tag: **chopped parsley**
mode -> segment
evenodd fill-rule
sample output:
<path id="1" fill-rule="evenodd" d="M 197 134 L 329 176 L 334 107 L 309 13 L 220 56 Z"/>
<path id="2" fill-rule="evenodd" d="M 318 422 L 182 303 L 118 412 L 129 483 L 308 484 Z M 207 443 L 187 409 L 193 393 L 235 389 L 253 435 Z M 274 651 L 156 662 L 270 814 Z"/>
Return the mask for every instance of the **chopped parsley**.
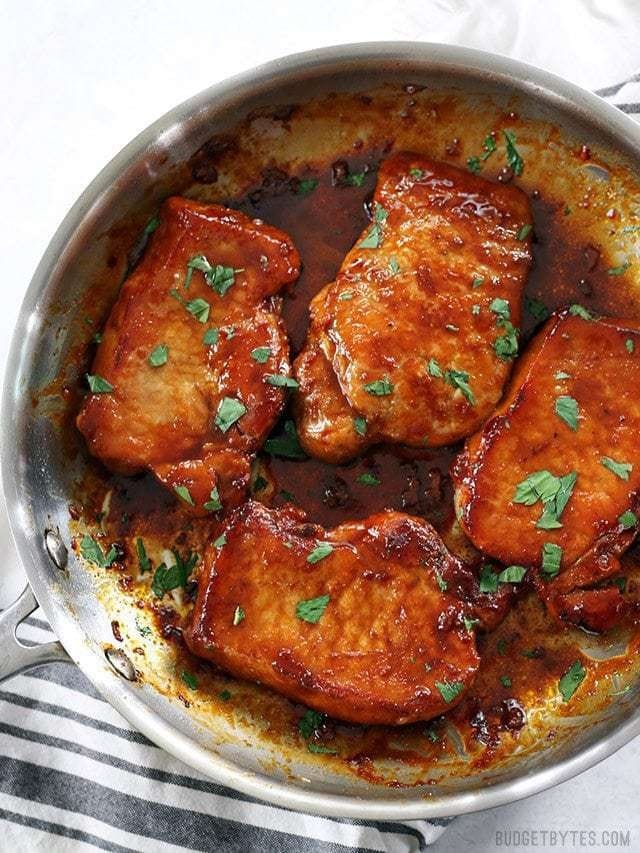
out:
<path id="1" fill-rule="evenodd" d="M 311 564 L 315 564 L 330 555 L 334 551 L 333 547 L 330 543 L 317 541 L 315 547 L 307 557 L 307 562 Z"/>
<path id="2" fill-rule="evenodd" d="M 160 344 L 154 348 L 147 358 L 149 365 L 155 368 L 159 367 L 167 363 L 169 351 L 168 345 Z"/>
<path id="3" fill-rule="evenodd" d="M 450 682 L 448 681 L 441 682 L 436 680 L 435 684 L 442 697 L 446 703 L 452 703 L 460 694 L 464 688 L 464 684 L 459 681 Z"/>
<path id="4" fill-rule="evenodd" d="M 634 342 L 631 338 L 627 338 L 625 342 L 625 347 L 628 353 L 633 353 L 635 347 Z"/>
<path id="5" fill-rule="evenodd" d="M 628 481 L 631 472 L 633 468 L 632 463 L 619 462 L 609 457 L 605 456 L 600 459 L 602 465 L 622 480 Z"/>
<path id="6" fill-rule="evenodd" d="M 572 304 L 569 309 L 569 313 L 574 316 L 576 316 L 588 321 L 592 321 L 594 317 L 593 313 L 588 310 L 579 304 Z"/>
<path id="7" fill-rule="evenodd" d="M 576 691 L 586 676 L 586 671 L 581 661 L 576 659 L 560 679 L 558 685 L 559 690 L 565 702 L 569 701 Z"/>
<path id="8" fill-rule="evenodd" d="M 365 472 L 358 477 L 357 480 L 360 483 L 367 486 L 377 486 L 381 483 L 380 479 L 373 474 L 368 472 Z"/>
<path id="9" fill-rule="evenodd" d="M 479 590 L 483 593 L 489 593 L 496 592 L 498 588 L 498 574 L 495 573 L 492 566 L 488 564 L 482 565 L 479 581 Z"/>
<path id="10" fill-rule="evenodd" d="M 365 417 L 358 416 L 353 419 L 353 424 L 355 432 L 360 436 L 363 437 L 366 435 L 367 429 L 367 423 Z"/>
<path id="11" fill-rule="evenodd" d="M 467 165 L 470 171 L 474 174 L 478 174 L 482 171 L 482 166 L 480 158 L 476 156 L 467 158 Z"/>
<path id="12" fill-rule="evenodd" d="M 208 511 L 214 512 L 218 511 L 222 509 L 222 505 L 218 489 L 214 486 L 210 493 L 210 498 L 204 505 L 204 509 Z"/>
<path id="13" fill-rule="evenodd" d="M 424 177 L 425 173 L 422 169 L 416 167 L 412 167 L 409 171 L 409 175 L 414 178 L 419 180 Z"/>
<path id="14" fill-rule="evenodd" d="M 388 267 L 390 273 L 393 276 L 397 275 L 400 271 L 400 267 L 398 262 L 396 258 L 392 257 L 389 262 Z"/>
<path id="15" fill-rule="evenodd" d="M 250 354 L 252 359 L 258 363 L 262 364 L 266 363 L 268 359 L 272 353 L 270 347 L 264 346 L 262 347 L 257 347 L 252 350 Z"/>
<path id="16" fill-rule="evenodd" d="M 186 503 L 194 507 L 194 501 L 189 490 L 186 486 L 180 485 L 175 485 L 174 488 L 175 493 Z"/>
<path id="17" fill-rule="evenodd" d="M 505 568 L 498 576 L 498 581 L 501 583 L 520 583 L 525 577 L 527 570 L 525 567 L 517 565 L 512 565 Z"/>
<path id="18" fill-rule="evenodd" d="M 223 297 L 235 282 L 235 274 L 245 271 L 242 269 L 237 269 L 219 264 L 215 265 L 211 264 L 204 255 L 199 255 L 191 258 L 187 265 L 187 274 L 184 284 L 185 288 L 188 288 L 194 271 L 197 270 L 203 273 L 206 282 L 213 290 Z"/>
<path id="19" fill-rule="evenodd" d="M 492 302 L 489 309 L 498 316 L 502 320 L 510 320 L 510 306 L 508 301 L 502 298 L 497 297 Z"/>
<path id="20" fill-rule="evenodd" d="M 507 162 L 516 176 L 521 176 L 524 166 L 524 162 L 516 147 L 516 136 L 511 130 L 505 130 L 504 134 L 506 145 L 506 156 Z"/>
<path id="21" fill-rule="evenodd" d="M 299 601 L 296 607 L 296 616 L 303 621 L 313 624 L 317 624 L 323 615 L 330 600 L 330 594 L 324 594 L 324 595 L 311 599 Z"/>
<path id="22" fill-rule="evenodd" d="M 208 320 L 210 309 L 210 304 L 201 298 L 197 298 L 186 303 L 185 307 L 188 312 L 202 324 L 206 323 Z"/>
<path id="23" fill-rule="evenodd" d="M 511 688 L 512 686 L 512 679 L 507 675 L 501 675 L 500 677 L 500 681 L 503 687 L 506 688 Z"/>
<path id="24" fill-rule="evenodd" d="M 365 171 L 357 173 L 352 173 L 346 176 L 342 182 L 341 182 L 343 186 L 359 187 L 363 185 L 366 175 Z"/>
<path id="25" fill-rule="evenodd" d="M 564 371 L 557 371 L 554 376 L 555 379 L 559 381 L 561 380 L 565 380 L 571 378 L 570 374 Z"/>
<path id="26" fill-rule="evenodd" d="M 160 226 L 160 220 L 157 216 L 150 219 L 146 225 L 143 232 L 144 236 L 149 236 Z"/>
<path id="27" fill-rule="evenodd" d="M 263 490 L 268 486 L 268 482 L 265 478 L 260 475 L 257 475 L 252 485 L 251 489 L 254 494 L 259 492 Z"/>
<path id="28" fill-rule="evenodd" d="M 472 405 L 476 405 L 476 399 L 469 385 L 469 374 L 464 371 L 452 369 L 443 370 L 437 361 L 433 357 L 428 361 L 427 370 L 429 375 L 435 378 L 441 378 L 455 389 L 460 390 L 467 401 Z"/>
<path id="29" fill-rule="evenodd" d="M 525 297 L 525 308 L 534 319 L 539 322 L 545 320 L 551 315 L 545 303 L 538 299 L 531 297 Z"/>
<path id="30" fill-rule="evenodd" d="M 171 550 L 174 556 L 175 562 L 172 566 L 167 567 L 164 562 L 158 566 L 153 577 L 151 588 L 156 597 L 162 598 L 165 593 L 177 588 L 185 586 L 191 573 L 198 561 L 198 553 L 188 551 L 183 558 L 177 550 Z"/>
<path id="31" fill-rule="evenodd" d="M 630 510 L 627 510 L 619 516 L 618 521 L 622 526 L 624 530 L 630 529 L 638 525 L 638 518 L 634 512 Z"/>
<path id="32" fill-rule="evenodd" d="M 207 346 L 213 346 L 217 345 L 219 338 L 219 329 L 215 328 L 211 328 L 206 331 L 203 336 L 203 343 Z"/>
<path id="33" fill-rule="evenodd" d="M 446 581 L 443 577 L 440 571 L 435 567 L 434 571 L 438 587 L 441 592 L 446 592 L 448 588 L 448 585 Z"/>
<path id="34" fill-rule="evenodd" d="M 387 218 L 388 213 L 384 208 L 376 202 L 374 212 L 373 221 L 365 236 L 359 244 L 358 248 L 377 248 L 381 245 L 383 236 L 382 227 Z"/>
<path id="35" fill-rule="evenodd" d="M 90 536 L 85 534 L 82 539 L 80 545 L 80 552 L 83 557 L 89 561 L 102 568 L 108 568 L 116 561 L 118 554 L 117 549 L 112 544 L 106 554 L 102 550 L 99 544 Z"/>
<path id="36" fill-rule="evenodd" d="M 284 434 L 267 439 L 264 446 L 265 451 L 270 455 L 296 459 L 302 459 L 306 458 L 306 454 L 300 445 L 294 422 L 288 419 L 284 424 Z"/>
<path id="37" fill-rule="evenodd" d="M 563 527 L 559 520 L 572 494 L 577 478 L 577 472 L 571 472 L 558 478 L 547 470 L 535 471 L 523 481 L 517 484 L 513 502 L 530 506 L 540 500 L 543 505 L 543 512 L 535 525 L 540 529 L 554 529 Z"/>
<path id="38" fill-rule="evenodd" d="M 384 396 L 392 394 L 394 387 L 387 376 L 381 378 L 383 379 L 373 381 L 364 385 L 364 388 L 366 392 L 374 396 Z"/>
<path id="39" fill-rule="evenodd" d="M 185 670 L 186 671 L 182 671 L 181 676 L 182 680 L 188 688 L 192 690 L 196 690 L 198 685 L 197 678 L 191 673 Z"/>
<path id="40" fill-rule="evenodd" d="M 477 316 L 480 314 L 481 310 L 481 306 L 479 304 L 476 304 L 472 305 L 471 310 L 472 315 Z"/>
<path id="41" fill-rule="evenodd" d="M 607 275 L 612 276 L 618 276 L 624 274 L 628 270 L 631 264 L 628 260 L 622 264 L 618 266 L 607 269 Z"/>
<path id="42" fill-rule="evenodd" d="M 329 754 L 334 755 L 338 752 L 334 749 L 313 741 L 309 741 L 307 744 L 307 748 L 310 753 L 321 754 Z"/>
<path id="43" fill-rule="evenodd" d="M 531 232 L 534 227 L 529 223 L 525 223 L 527 224 L 522 225 L 516 234 L 516 239 L 519 241 L 524 241 Z"/>
<path id="44" fill-rule="evenodd" d="M 478 618 L 470 618 L 466 616 L 463 616 L 463 620 L 465 628 L 470 633 L 473 629 L 480 621 Z"/>
<path id="45" fill-rule="evenodd" d="M 482 285 L 484 281 L 484 276 L 480 275 L 475 275 L 472 280 L 471 285 L 472 283 L 472 288 L 476 289 Z"/>
<path id="46" fill-rule="evenodd" d="M 227 543 L 227 538 L 226 533 L 222 533 L 213 543 L 214 547 L 219 550 L 223 548 Z"/>
<path id="47" fill-rule="evenodd" d="M 300 179 L 298 183 L 296 191 L 298 195 L 307 195 L 317 188 L 319 181 L 315 178 L 307 178 L 305 179 Z"/>
<path id="48" fill-rule="evenodd" d="M 575 432 L 578 428 L 579 407 L 577 402 L 572 396 L 559 396 L 555 402 L 555 413 Z"/>
<path id="49" fill-rule="evenodd" d="M 215 419 L 216 426 L 224 433 L 245 414 L 247 410 L 243 403 L 235 398 L 225 397 L 219 403 Z"/>
<path id="50" fill-rule="evenodd" d="M 145 549 L 144 543 L 142 538 L 138 537 L 136 540 L 136 551 L 140 572 L 142 574 L 143 574 L 151 569 L 151 563 Z"/>
<path id="51" fill-rule="evenodd" d="M 280 374 L 270 374 L 265 377 L 266 383 L 275 387 L 296 389 L 300 386 L 297 381 L 291 377 Z"/>
<path id="52" fill-rule="evenodd" d="M 562 548 L 554 543 L 546 542 L 542 548 L 542 572 L 549 578 L 555 577 L 559 573 L 563 552 Z"/>
<path id="53" fill-rule="evenodd" d="M 114 388 L 106 379 L 96 374 L 97 375 L 86 374 L 86 377 L 89 388 L 92 393 L 109 393 L 113 392 Z"/>
<path id="54" fill-rule="evenodd" d="M 499 320 L 499 325 L 502 325 L 505 331 L 503 335 L 498 337 L 494 342 L 494 350 L 496 354 L 501 360 L 506 361 L 514 359 L 518 352 L 518 333 L 516 329 L 510 321 Z"/>
<path id="55" fill-rule="evenodd" d="M 353 297 L 353 292 L 351 291 L 342 291 L 338 297 L 339 302 L 340 301 L 348 301 L 352 299 Z"/>
<path id="56" fill-rule="evenodd" d="M 234 627 L 240 624 L 244 619 L 246 614 L 242 607 L 239 605 L 235 608 L 233 616 L 232 623 Z"/>
<path id="57" fill-rule="evenodd" d="M 226 689 L 224 689 L 218 694 L 219 698 L 223 701 L 229 701 L 232 697 L 232 695 L 230 691 Z"/>
<path id="58" fill-rule="evenodd" d="M 325 720 L 325 715 L 314 710 L 308 709 L 302 716 L 298 723 L 298 729 L 299 731 L 305 739 L 309 739 L 315 735 L 321 728 Z"/>

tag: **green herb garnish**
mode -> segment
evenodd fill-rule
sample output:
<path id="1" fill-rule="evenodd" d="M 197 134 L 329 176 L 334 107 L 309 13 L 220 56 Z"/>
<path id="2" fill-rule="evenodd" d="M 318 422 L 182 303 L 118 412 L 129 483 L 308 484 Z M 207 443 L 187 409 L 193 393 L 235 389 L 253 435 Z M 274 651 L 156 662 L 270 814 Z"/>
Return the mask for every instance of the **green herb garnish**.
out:
<path id="1" fill-rule="evenodd" d="M 203 336 L 203 343 L 207 346 L 213 346 L 217 345 L 219 338 L 219 329 L 215 328 L 211 328 L 206 331 Z"/>
<path id="2" fill-rule="evenodd" d="M 243 608 L 239 605 L 235 608 L 233 616 L 232 623 L 234 627 L 240 624 L 244 619 L 246 614 Z"/>
<path id="3" fill-rule="evenodd" d="M 196 690 L 198 685 L 197 678 L 191 673 L 187 671 L 182 671 L 181 676 L 182 680 L 189 689 Z"/>
<path id="4" fill-rule="evenodd" d="M 208 511 L 214 512 L 218 511 L 222 509 L 222 505 L 218 489 L 219 488 L 215 487 L 210 491 L 210 498 L 204 505 L 204 509 Z"/>
<path id="5" fill-rule="evenodd" d="M 136 540 L 136 551 L 139 565 L 140 573 L 143 574 L 151 569 L 151 563 L 146 552 L 143 539 L 138 537 Z"/>
<path id="6" fill-rule="evenodd" d="M 306 195 L 310 193 L 317 188 L 318 184 L 318 179 L 314 178 L 307 178 L 305 179 L 300 179 L 298 183 L 296 191 L 298 195 Z"/>
<path id="7" fill-rule="evenodd" d="M 261 347 L 257 347 L 252 350 L 250 354 L 252 359 L 258 363 L 262 364 L 266 363 L 270 356 L 272 351 L 271 351 L 270 347 L 265 346 Z"/>
<path id="8" fill-rule="evenodd" d="M 500 677 L 500 681 L 503 687 L 507 688 L 511 688 L 512 686 L 512 679 L 507 675 L 501 675 Z"/>
<path id="9" fill-rule="evenodd" d="M 579 409 L 577 401 L 572 396 L 559 396 L 555 402 L 555 412 L 573 431 L 577 431 L 578 427 L 578 423 Z"/>
<path id="10" fill-rule="evenodd" d="M 307 562 L 311 564 L 315 564 L 330 555 L 334 551 L 333 547 L 330 543 L 317 541 L 314 549 L 310 553 L 307 558 Z"/>
<path id="11" fill-rule="evenodd" d="M 357 480 L 360 483 L 367 486 L 379 486 L 381 482 L 373 473 L 365 472 L 358 477 Z"/>
<path id="12" fill-rule="evenodd" d="M 227 543 L 227 538 L 226 533 L 222 533 L 221 535 L 214 540 L 213 545 L 218 550 L 222 549 Z"/>
<path id="13" fill-rule="evenodd" d="M 308 739 L 314 736 L 322 727 L 326 718 L 324 714 L 311 709 L 308 709 L 302 716 L 298 723 L 298 729 L 304 738 Z"/>
<path id="14" fill-rule="evenodd" d="M 506 156 L 507 162 L 516 176 L 521 176 L 524 166 L 524 162 L 516 147 L 516 136 L 511 130 L 505 130 L 504 135 L 506 143 Z"/>
<path id="15" fill-rule="evenodd" d="M 602 465 L 622 480 L 628 481 L 630 473 L 633 469 L 632 463 L 620 462 L 606 456 L 601 458 L 600 461 Z"/>
<path id="16" fill-rule="evenodd" d="M 533 226 L 528 223 L 521 226 L 516 235 L 516 239 L 519 241 L 523 241 L 532 232 Z"/>
<path id="17" fill-rule="evenodd" d="M 593 313 L 588 310 L 579 304 L 572 304 L 569 309 L 569 313 L 574 316 L 576 316 L 588 321 L 592 321 L 594 317 Z"/>
<path id="18" fill-rule="evenodd" d="M 625 347 L 628 353 L 633 353 L 635 347 L 634 342 L 631 338 L 627 338 L 625 342 Z"/>
<path id="19" fill-rule="evenodd" d="M 628 260 L 622 264 L 618 266 L 607 269 L 607 275 L 612 276 L 617 276 L 621 275 L 628 270 L 631 264 Z"/>
<path id="20" fill-rule="evenodd" d="M 358 416 L 353 418 L 353 423 L 355 432 L 363 438 L 366 434 L 367 430 L 367 423 L 365 417 Z"/>
<path id="21" fill-rule="evenodd" d="M 96 374 L 97 375 L 86 374 L 87 381 L 90 391 L 97 394 L 104 393 L 109 393 L 113 392 L 114 388 L 106 379 Z"/>
<path id="22" fill-rule="evenodd" d="M 559 690 L 565 702 L 569 701 L 586 676 L 586 671 L 581 661 L 576 659 L 560 679 L 558 684 Z"/>
<path id="23" fill-rule="evenodd" d="M 539 322 L 545 320 L 551 315 L 545 303 L 538 299 L 530 297 L 525 297 L 525 308 L 534 319 Z"/>
<path id="24" fill-rule="evenodd" d="M 619 516 L 618 521 L 622 526 L 624 530 L 630 529 L 638 525 L 638 518 L 634 512 L 630 510 L 627 510 Z"/>
<path id="25" fill-rule="evenodd" d="M 223 297 L 226 293 L 235 282 L 235 274 L 245 271 L 242 269 L 237 269 L 219 264 L 215 265 L 210 264 L 204 254 L 191 258 L 187 265 L 187 275 L 184 285 L 188 289 L 194 269 L 203 273 L 206 282 L 213 290 Z"/>
<path id="26" fill-rule="evenodd" d="M 300 445 L 294 422 L 288 419 L 284 425 L 284 434 L 267 439 L 264 446 L 265 451 L 271 455 L 295 459 L 306 459 L 306 454 Z"/>
<path id="27" fill-rule="evenodd" d="M 563 552 L 562 548 L 554 543 L 547 542 L 543 544 L 542 551 L 542 565 L 541 563 L 542 572 L 549 578 L 555 577 L 559 573 Z"/>
<path id="28" fill-rule="evenodd" d="M 531 506 L 539 500 L 543 505 L 543 512 L 535 526 L 541 529 L 553 529 L 563 527 L 559 520 L 573 491 L 577 478 L 577 472 L 572 472 L 559 478 L 544 469 L 533 473 L 518 485 L 512 502 Z"/>
<path id="29" fill-rule="evenodd" d="M 388 216 L 388 212 L 380 205 L 377 202 L 375 205 L 373 221 L 365 236 L 359 244 L 358 248 L 377 248 L 381 245 L 383 236 L 382 227 Z"/>
<path id="30" fill-rule="evenodd" d="M 148 363 L 153 367 L 159 367 L 167 363 L 169 351 L 168 345 L 160 344 L 152 350 L 148 357 Z"/>
<path id="31" fill-rule="evenodd" d="M 116 561 L 118 553 L 114 545 L 111 545 L 106 554 L 104 554 L 99 544 L 90 536 L 85 534 L 82 539 L 80 545 L 80 551 L 82 556 L 89 561 L 102 568 L 108 568 Z"/>
<path id="32" fill-rule="evenodd" d="M 445 702 L 450 703 L 454 701 L 460 694 L 464 688 L 463 682 L 457 681 L 452 682 L 446 681 L 442 682 L 437 680 L 435 683 L 437 688 Z"/>
<path id="33" fill-rule="evenodd" d="M 156 597 L 161 598 L 167 592 L 180 587 L 184 588 L 190 575 L 198 561 L 198 554 L 189 551 L 183 558 L 177 550 L 172 550 L 175 561 L 174 565 L 167 567 L 164 562 L 159 565 L 154 574 L 151 587 L 153 592 Z"/>
<path id="34" fill-rule="evenodd" d="M 245 405 L 240 401 L 235 398 L 225 397 L 219 403 L 215 419 L 216 426 L 224 433 L 228 431 L 232 425 L 238 421 L 247 411 Z"/>
<path id="35" fill-rule="evenodd" d="M 493 567 L 488 564 L 482 565 L 479 581 L 479 590 L 483 593 L 492 593 L 497 591 L 498 587 L 498 575 L 493 571 Z"/>
<path id="36" fill-rule="evenodd" d="M 482 166 L 480 158 L 476 156 L 467 158 L 467 165 L 470 171 L 474 174 L 478 174 L 482 171 Z"/>
<path id="37" fill-rule="evenodd" d="M 280 374 L 270 374 L 265 377 L 266 383 L 275 387 L 295 389 L 299 389 L 299 385 L 297 381 L 291 377 Z"/>
<path id="38" fill-rule="evenodd" d="M 296 606 L 296 616 L 303 621 L 313 624 L 317 624 L 324 613 L 330 599 L 329 593 L 312 599 L 300 601 Z"/>
<path id="39" fill-rule="evenodd" d="M 394 388 L 388 377 L 384 376 L 382 379 L 373 381 L 364 385 L 364 388 L 366 392 L 374 396 L 384 396 L 389 395 L 393 392 Z"/>
<path id="40" fill-rule="evenodd" d="M 505 568 L 498 576 L 498 581 L 501 583 L 520 583 L 526 574 L 527 570 L 525 567 L 517 565 L 512 565 Z"/>

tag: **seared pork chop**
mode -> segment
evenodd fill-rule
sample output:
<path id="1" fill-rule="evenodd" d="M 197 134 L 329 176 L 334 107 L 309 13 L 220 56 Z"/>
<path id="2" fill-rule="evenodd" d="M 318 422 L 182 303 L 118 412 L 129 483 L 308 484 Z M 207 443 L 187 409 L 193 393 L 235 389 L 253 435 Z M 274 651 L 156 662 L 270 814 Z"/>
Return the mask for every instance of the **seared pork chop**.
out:
<path id="1" fill-rule="evenodd" d="M 457 514 L 466 533 L 477 548 L 504 563 L 536 567 L 535 583 L 553 614 L 596 630 L 603 630 L 615 622 L 626 609 L 619 589 L 610 582 L 619 571 L 619 557 L 636 536 L 640 469 L 640 324 L 612 318 L 595 319 L 578 306 L 553 317 L 538 335 L 517 368 L 510 389 L 495 415 L 469 441 L 453 468 Z"/>
<path id="2" fill-rule="evenodd" d="M 457 703 L 471 683 L 479 665 L 473 631 L 465 617 L 465 607 L 447 588 L 446 576 L 455 572 L 458 561 L 450 555 L 434 529 L 426 522 L 391 510 L 329 530 L 307 522 L 304 512 L 291 506 L 276 511 L 251 500 L 229 516 L 222 535 L 207 550 L 191 624 L 184 636 L 190 649 L 239 677 L 258 681 L 295 700 L 340 719 L 361 723 L 402 724 L 437 716 Z"/>
<path id="3" fill-rule="evenodd" d="M 174 197 L 164 203 L 158 226 L 140 264 L 127 279 L 106 323 L 89 379 L 91 389 L 76 421 L 92 452 L 112 470 L 128 474 L 149 469 L 195 512 L 204 513 L 241 500 L 248 481 L 251 458 L 278 418 L 285 400 L 284 382 L 290 371 L 288 341 L 279 316 L 278 291 L 298 277 L 300 261 L 288 235 L 233 210 Z"/>
<path id="4" fill-rule="evenodd" d="M 436 446 L 454 442 L 478 429 L 500 398 L 517 352 L 522 293 L 531 261 L 531 213 L 526 195 L 516 187 L 496 184 L 449 165 L 434 162 L 416 154 L 404 153 L 391 156 L 381 165 L 373 203 L 373 220 L 344 260 L 336 279 L 313 298 L 309 337 L 294 366 L 300 388 L 295 401 L 300 441 L 307 452 L 330 462 L 347 461 L 372 443 L 384 441 L 416 446 Z"/>

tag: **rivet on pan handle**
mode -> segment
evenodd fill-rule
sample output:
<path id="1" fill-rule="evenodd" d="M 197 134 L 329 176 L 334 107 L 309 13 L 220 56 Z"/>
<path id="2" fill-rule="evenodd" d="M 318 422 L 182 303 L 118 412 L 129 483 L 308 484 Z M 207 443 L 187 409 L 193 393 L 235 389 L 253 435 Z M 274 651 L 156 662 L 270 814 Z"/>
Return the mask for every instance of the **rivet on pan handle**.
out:
<path id="1" fill-rule="evenodd" d="M 0 682 L 35 666 L 52 662 L 72 662 L 61 644 L 57 641 L 33 646 L 25 646 L 17 638 L 16 631 L 20 623 L 39 606 L 31 589 L 28 585 L 18 599 L 8 608 L 0 613 Z"/>

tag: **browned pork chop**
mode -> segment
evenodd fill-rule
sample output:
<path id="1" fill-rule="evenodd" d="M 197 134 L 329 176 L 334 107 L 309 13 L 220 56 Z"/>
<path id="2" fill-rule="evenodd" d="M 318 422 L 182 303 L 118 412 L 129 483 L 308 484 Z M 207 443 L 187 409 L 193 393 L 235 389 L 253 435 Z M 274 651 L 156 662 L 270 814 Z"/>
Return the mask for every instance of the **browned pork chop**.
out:
<path id="1" fill-rule="evenodd" d="M 304 512 L 290 506 L 274 511 L 252 500 L 229 516 L 222 536 L 207 551 L 191 624 L 185 635 L 190 650 L 240 677 L 258 681 L 297 701 L 338 718 L 359 723 L 402 724 L 437 716 L 457 703 L 471 684 L 479 664 L 473 633 L 460 600 L 448 591 L 446 577 L 456 573 L 458 561 L 450 555 L 434 529 L 424 521 L 391 510 L 328 530 L 307 522 Z"/>
<path id="2" fill-rule="evenodd" d="M 464 530 L 477 548 L 506 564 L 536 567 L 536 586 L 554 614 L 598 631 L 614 625 L 625 609 L 624 598 L 611 580 L 619 571 L 619 557 L 636 535 L 640 480 L 640 325 L 631 321 L 607 318 L 590 320 L 584 310 L 576 307 L 551 318 L 518 365 L 510 389 L 495 415 L 472 437 L 454 467 L 457 512 Z"/>
<path id="3" fill-rule="evenodd" d="M 83 403 L 77 422 L 91 452 L 114 471 L 130 474 L 148 468 L 197 513 L 213 509 L 221 502 L 232 504 L 242 499 L 248 480 L 251 459 L 281 412 L 287 391 L 281 385 L 290 370 L 288 340 L 279 316 L 280 306 L 275 294 L 299 275 L 299 256 L 287 235 L 239 212 L 175 197 L 165 201 L 160 214 L 160 222 L 139 265 L 127 279 L 107 321 L 92 367 L 92 390 Z"/>
<path id="4" fill-rule="evenodd" d="M 309 453 L 333 463 L 348 460 L 373 443 L 384 441 L 416 446 L 449 444 L 476 431 L 501 397 L 517 348 L 517 328 L 520 322 L 522 293 L 531 260 L 531 213 L 526 195 L 514 186 L 498 185 L 449 165 L 437 163 L 416 154 L 404 153 L 391 156 L 382 163 L 374 196 L 373 220 L 345 259 L 336 279 L 312 300 L 309 337 L 294 366 L 300 388 L 295 401 L 300 442 Z"/>

